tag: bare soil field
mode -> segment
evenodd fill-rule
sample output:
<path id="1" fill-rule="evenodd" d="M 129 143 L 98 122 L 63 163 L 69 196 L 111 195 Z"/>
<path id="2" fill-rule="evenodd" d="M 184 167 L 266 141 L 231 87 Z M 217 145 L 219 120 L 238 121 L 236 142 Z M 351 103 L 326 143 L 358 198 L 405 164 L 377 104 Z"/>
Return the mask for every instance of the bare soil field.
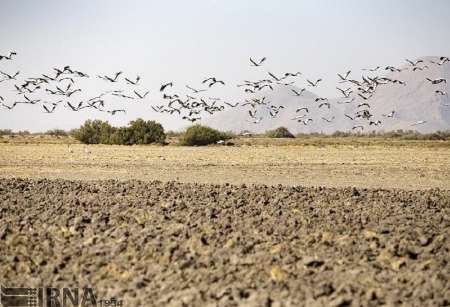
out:
<path id="1" fill-rule="evenodd" d="M 237 146 L 184 147 L 180 146 L 127 146 L 93 145 L 88 146 L 90 153 L 85 152 L 86 146 L 81 144 L 72 144 L 70 154 L 67 143 L 73 143 L 73 139 L 61 138 L 46 138 L 18 137 L 13 139 L 4 139 L 0 146 L 0 177 L 46 178 L 80 180 L 117 179 L 122 180 L 137 179 L 147 181 L 155 180 L 222 184 L 226 183 L 239 184 L 265 184 L 270 185 L 346 187 L 351 186 L 367 188 L 396 188 L 407 189 L 450 188 L 450 142 L 428 141 L 395 141 L 364 139 L 305 139 L 283 140 L 258 138 L 232 140 Z"/>
<path id="2" fill-rule="evenodd" d="M 187 147 L 175 146 L 137 146 L 81 145 L 68 138 L 19 137 L 0 139 L 0 284 L 30 287 L 93 287 L 98 298 L 123 300 L 126 306 L 450 306 L 450 142 L 408 141 L 321 139 L 290 140 L 246 139 L 232 140 L 235 146 Z"/>
<path id="3" fill-rule="evenodd" d="M 126 306 L 449 306 L 450 300 L 450 190 L 405 191 L 401 190 L 323 188 L 218 185 L 168 182 L 116 181 L 89 181 L 0 179 L 0 283 L 7 284 L 14 282 L 15 286 L 94 287 L 98 297 L 122 299 Z"/>

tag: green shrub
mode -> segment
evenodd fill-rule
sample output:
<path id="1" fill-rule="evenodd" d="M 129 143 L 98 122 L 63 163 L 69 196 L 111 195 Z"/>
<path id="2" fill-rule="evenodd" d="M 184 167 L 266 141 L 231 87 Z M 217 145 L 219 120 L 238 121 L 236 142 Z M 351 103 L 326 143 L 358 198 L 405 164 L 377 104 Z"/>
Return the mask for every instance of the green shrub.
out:
<path id="1" fill-rule="evenodd" d="M 295 137 L 287 128 L 283 127 L 280 127 L 273 130 L 266 131 L 265 136 L 271 138 L 295 138 Z"/>
<path id="2" fill-rule="evenodd" d="M 55 136 L 68 136 L 68 134 L 65 130 L 59 129 L 53 129 L 51 130 L 47 130 L 49 131 L 45 132 L 46 135 Z"/>
<path id="3" fill-rule="evenodd" d="M 0 129 L 0 136 L 7 135 L 12 135 L 13 133 L 11 129 Z"/>
<path id="4" fill-rule="evenodd" d="M 87 144 L 105 144 L 128 145 L 141 144 L 164 143 L 166 136 L 163 127 L 158 123 L 154 121 L 145 121 L 141 119 L 130 122 L 129 127 L 112 127 L 109 123 L 98 120 L 91 121 L 91 120 L 86 121 L 80 128 L 71 132 L 74 137 L 81 142 Z"/>
<path id="5" fill-rule="evenodd" d="M 184 134 L 181 139 L 181 144 L 187 146 L 203 146 L 216 143 L 221 140 L 227 140 L 232 138 L 231 134 L 222 132 L 212 128 L 205 126 L 199 125 L 195 125 L 188 128 Z"/>
<path id="6" fill-rule="evenodd" d="M 163 129 L 162 125 L 154 121 L 145 121 L 142 119 L 138 119 L 129 123 L 131 125 L 127 128 L 129 131 L 127 135 L 128 138 L 125 143 L 132 144 L 146 144 L 157 143 L 164 144 L 166 136 Z"/>

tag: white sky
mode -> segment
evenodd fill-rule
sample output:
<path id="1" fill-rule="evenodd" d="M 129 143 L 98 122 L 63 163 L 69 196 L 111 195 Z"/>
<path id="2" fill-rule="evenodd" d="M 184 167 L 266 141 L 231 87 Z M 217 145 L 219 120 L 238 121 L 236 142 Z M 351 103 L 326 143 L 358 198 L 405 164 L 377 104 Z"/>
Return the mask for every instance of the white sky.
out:
<path id="1" fill-rule="evenodd" d="M 18 56 L 14 62 L 0 62 L 0 69 L 10 73 L 20 70 L 23 78 L 51 72 L 52 68 L 68 65 L 92 75 L 109 74 L 121 70 L 128 76 L 142 75 L 140 91 L 151 90 L 150 98 L 147 102 L 132 106 L 127 114 L 114 117 L 90 111 L 75 113 L 62 108 L 51 114 L 43 114 L 41 108 L 21 105 L 12 111 L 0 108 L 0 129 L 41 131 L 53 128 L 76 128 L 86 119 L 107 119 L 115 125 L 122 125 L 135 118 L 154 119 L 163 123 L 166 129 L 176 129 L 187 124 L 176 117 L 163 117 L 149 108 L 160 102 L 158 88 L 163 82 L 174 81 L 180 91 L 187 83 L 197 88 L 202 78 L 213 75 L 231 84 L 210 96 L 235 97 L 235 84 L 247 78 L 260 78 L 269 70 L 276 73 L 288 71 L 301 71 L 304 76 L 312 79 L 323 78 L 324 82 L 317 94 L 335 96 L 336 73 L 381 65 L 399 65 L 407 58 L 415 58 L 428 55 L 450 55 L 450 1 L 446 0 L 341 0 L 195 0 L 189 1 L 117 0 L 39 1 L 17 0 L 0 0 L 0 54 L 6 54 L 11 50 L 17 51 Z M 105 88 L 105 84 L 94 79 L 84 84 L 86 91 L 79 99 L 93 96 Z M 19 99 L 11 90 L 13 83 L 0 83 L 0 94 L 10 102 Z M 248 60 L 250 56 L 257 58 L 265 55 L 268 59 L 264 68 L 250 68 Z"/>

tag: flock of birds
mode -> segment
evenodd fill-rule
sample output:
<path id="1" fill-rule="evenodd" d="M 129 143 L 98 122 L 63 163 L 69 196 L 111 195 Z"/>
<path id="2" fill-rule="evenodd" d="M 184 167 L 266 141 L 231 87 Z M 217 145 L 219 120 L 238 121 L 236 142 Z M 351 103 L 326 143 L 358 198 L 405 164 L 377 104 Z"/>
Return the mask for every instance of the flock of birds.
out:
<path id="1" fill-rule="evenodd" d="M 19 82 L 20 71 L 8 73 L 1 70 L 1 61 L 13 61 L 18 53 L 12 51 L 7 55 L 0 55 L 0 84 L 13 83 L 13 90 L 19 98 L 12 102 L 8 102 L 0 95 L 0 106 L 4 109 L 11 110 L 21 105 L 40 105 L 44 113 L 53 113 L 61 106 L 75 112 L 86 110 L 94 110 L 115 115 L 128 112 L 125 108 L 109 108 L 109 99 L 113 97 L 131 101 L 149 100 L 150 90 L 138 90 L 142 79 L 139 75 L 134 77 L 126 76 L 120 71 L 111 75 L 91 75 L 74 69 L 70 66 L 55 68 L 49 73 L 26 78 Z M 305 79 L 307 87 L 297 88 L 297 80 L 302 76 L 302 72 L 286 72 L 282 74 L 267 73 L 264 77 L 254 81 L 246 80 L 236 85 L 247 98 L 242 101 L 232 103 L 218 97 L 211 97 L 207 94 L 212 88 L 225 86 L 226 82 L 214 76 L 208 76 L 197 85 L 184 85 L 184 93 L 175 92 L 174 82 L 168 82 L 161 85 L 159 89 L 162 103 L 151 105 L 153 111 L 177 116 L 190 122 L 200 121 L 205 114 L 213 115 L 226 109 L 243 108 L 248 115 L 248 122 L 259 125 L 264 119 L 259 108 L 267 108 L 270 118 L 276 118 L 286 106 L 273 104 L 264 94 L 279 87 L 288 87 L 293 96 L 302 97 L 308 88 L 317 88 L 324 81 L 320 78 L 315 80 Z M 449 57 L 440 57 L 438 61 L 430 61 L 426 63 L 422 60 L 412 61 L 407 59 L 408 67 L 402 69 L 391 66 L 363 69 L 367 74 L 359 79 L 351 78 L 352 70 L 342 74 L 338 73 L 339 84 L 336 88 L 340 95 L 338 104 L 355 104 L 355 113 L 344 115 L 349 121 L 356 121 L 351 130 L 364 130 L 365 126 L 382 126 L 382 118 L 376 120 L 371 112 L 371 99 L 379 87 L 392 84 L 407 85 L 404 81 L 377 75 L 379 71 L 398 72 L 408 69 L 414 72 L 429 69 L 431 65 L 441 66 L 450 62 Z M 103 91 L 83 100 L 76 98 L 84 90 L 78 86 L 80 79 L 97 78 L 109 85 L 116 85 L 120 88 Z M 315 119 L 310 116 L 311 106 L 298 106 L 292 119 L 305 126 L 311 124 Z M 447 83 L 447 79 L 426 79 L 434 88 L 434 95 L 449 96 L 440 85 Z M 316 108 L 330 109 L 332 105 L 328 98 L 318 97 L 313 99 L 317 103 Z M 249 65 L 255 69 L 265 65 L 267 58 L 257 59 L 250 58 Z M 382 117 L 393 118 L 397 113 L 393 109 Z M 334 122 L 335 116 L 318 119 L 330 123 Z M 425 119 L 411 124 L 412 126 L 426 124 Z M 361 125 L 361 120 L 366 122 Z M 126 84 L 127 90 L 123 89 Z"/>

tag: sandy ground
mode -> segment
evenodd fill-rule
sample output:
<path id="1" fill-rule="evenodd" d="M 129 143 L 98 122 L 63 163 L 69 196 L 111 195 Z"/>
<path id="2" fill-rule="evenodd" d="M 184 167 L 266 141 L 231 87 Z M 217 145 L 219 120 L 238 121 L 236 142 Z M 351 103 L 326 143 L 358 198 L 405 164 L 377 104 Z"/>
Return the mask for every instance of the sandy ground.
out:
<path id="1" fill-rule="evenodd" d="M 0 144 L 0 177 L 55 178 L 85 180 L 108 179 L 136 179 L 148 181 L 155 180 L 222 184 L 227 183 L 237 184 L 296 185 L 308 186 L 390 188 L 412 189 L 450 188 L 450 148 L 418 146 L 361 146 L 339 145 L 315 146 L 224 146 L 220 147 L 138 146 L 119 146 L 93 145 L 89 146 L 90 154 L 85 153 L 85 145 L 72 145 L 73 153 L 69 153 L 67 145 L 63 144 Z"/>
<path id="2" fill-rule="evenodd" d="M 418 191 L 251 186 L 209 185 L 153 182 L 121 181 L 81 182 L 40 180 L 0 179 L 0 283 L 14 286 L 93 287 L 99 299 L 122 299 L 125 306 L 414 306 L 448 306 L 450 302 L 450 191 L 436 190 Z"/>

